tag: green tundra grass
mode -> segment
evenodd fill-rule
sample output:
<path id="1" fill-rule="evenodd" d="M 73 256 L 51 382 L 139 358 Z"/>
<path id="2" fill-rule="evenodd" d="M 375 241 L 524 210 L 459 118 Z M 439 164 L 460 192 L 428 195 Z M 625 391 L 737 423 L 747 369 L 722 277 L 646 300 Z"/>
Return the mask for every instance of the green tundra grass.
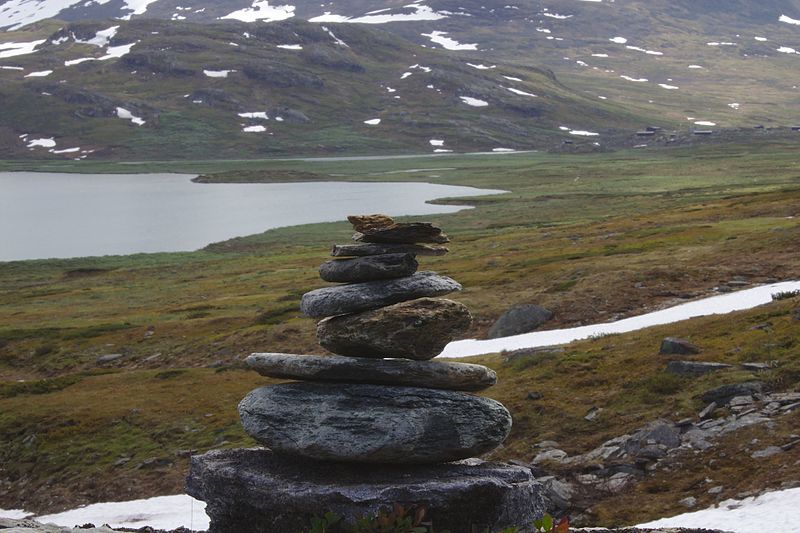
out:
<path id="1" fill-rule="evenodd" d="M 315 271 L 331 243 L 349 240 L 349 225 L 343 222 L 285 228 L 214 244 L 198 252 L 0 263 L 0 508 L 54 510 L 94 501 L 180 492 L 190 451 L 253 444 L 237 423 L 236 404 L 250 389 L 269 381 L 243 369 L 241 359 L 253 351 L 322 352 L 314 340 L 314 322 L 301 316 L 298 306 L 301 293 L 323 285 Z M 464 291 L 454 297 L 468 305 L 476 318 L 469 337 L 481 337 L 503 310 L 515 303 L 537 302 L 556 311 L 553 327 L 608 321 L 705 295 L 734 278 L 754 283 L 800 278 L 798 207 L 800 203 L 800 163 L 794 142 L 581 155 L 524 154 L 455 156 L 363 161 L 243 161 L 122 164 L 104 163 L 39 163 L 38 170 L 123 172 L 164 170 L 204 173 L 219 181 L 295 179 L 300 171 L 324 179 L 385 181 L 414 180 L 504 189 L 506 194 L 468 199 L 475 208 L 448 215 L 428 216 L 452 237 L 449 256 L 420 259 L 422 268 L 440 271 L 464 283 Z M 659 340 L 668 335 L 683 336 L 704 347 L 702 359 L 727 362 L 778 360 L 781 366 L 758 376 L 776 390 L 799 389 L 797 297 L 756 309 L 574 343 L 558 356 L 507 363 L 501 354 L 476 359 L 499 371 L 500 384 L 484 393 L 503 402 L 513 412 L 515 427 L 508 442 L 494 457 L 531 460 L 538 440 L 557 440 L 569 453 L 578 453 L 658 417 L 685 418 L 703 407 L 696 395 L 718 384 L 755 379 L 752 373 L 736 370 L 681 380 L 664 374 L 665 361 L 657 355 Z M 612 500 L 594 505 L 596 524 L 631 523 L 675 511 L 680 496 L 706 476 L 710 459 L 722 465 L 712 475 L 728 496 L 798 478 L 798 450 L 758 463 L 731 460 L 753 434 L 734 434 L 717 449 L 694 457 L 684 473 L 660 474 Z M 791 414 L 757 436 L 765 446 L 789 436 L 799 420 Z M 595 423 L 582 419 L 591 406 L 604 409 Z M 0 170 L 32 168 L 33 163 L 2 163 Z M 103 366 L 96 358 L 117 353 L 124 357 Z M 545 396 L 538 402 L 525 399 L 530 390 Z"/>

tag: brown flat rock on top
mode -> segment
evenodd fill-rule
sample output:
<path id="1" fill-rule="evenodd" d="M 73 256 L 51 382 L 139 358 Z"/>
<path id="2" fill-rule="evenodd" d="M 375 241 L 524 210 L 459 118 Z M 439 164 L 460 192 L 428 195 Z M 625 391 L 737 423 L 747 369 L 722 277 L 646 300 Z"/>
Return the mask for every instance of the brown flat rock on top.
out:
<path id="1" fill-rule="evenodd" d="M 448 243 L 449 239 L 440 228 L 430 223 L 397 223 L 392 218 L 385 215 L 375 214 L 377 215 L 348 216 L 348 220 L 352 223 L 356 232 L 352 238 L 357 241 L 375 243 Z"/>

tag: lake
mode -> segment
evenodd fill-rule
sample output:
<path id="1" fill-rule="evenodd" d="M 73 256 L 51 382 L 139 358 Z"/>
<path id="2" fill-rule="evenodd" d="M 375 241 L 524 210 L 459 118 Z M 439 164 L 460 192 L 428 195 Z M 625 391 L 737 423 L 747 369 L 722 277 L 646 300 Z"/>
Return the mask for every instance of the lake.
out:
<path id="1" fill-rule="evenodd" d="M 273 184 L 195 184 L 190 181 L 195 175 L 165 174 L 83 174 L 7 172 L 0 174 L 0 261 L 129 254 L 144 252 L 189 251 L 234 237 L 259 233 L 272 228 L 303 224 L 344 220 L 348 214 L 384 213 L 395 216 L 453 213 L 466 207 L 427 204 L 430 200 L 447 197 L 466 197 L 501 193 L 505 191 L 423 183 L 328 182 Z"/>

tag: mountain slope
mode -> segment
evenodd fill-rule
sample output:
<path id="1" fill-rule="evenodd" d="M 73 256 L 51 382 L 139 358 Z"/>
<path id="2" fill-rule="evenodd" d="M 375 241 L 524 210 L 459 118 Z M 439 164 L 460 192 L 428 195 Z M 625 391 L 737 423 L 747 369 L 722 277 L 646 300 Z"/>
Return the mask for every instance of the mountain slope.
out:
<path id="1" fill-rule="evenodd" d="M 6 33 L 18 42 L 37 43 L 35 51 L 5 59 L 0 95 L 9 105 L 0 118 L 5 140 L 1 157 L 35 156 L 141 158 L 237 158 L 271 154 L 308 153 L 477 150 L 548 147 L 570 133 L 558 127 L 565 123 L 571 128 L 634 128 L 644 120 L 613 104 L 597 104 L 594 99 L 563 87 L 547 69 L 496 66 L 490 69 L 447 51 L 422 49 L 391 34 L 358 25 L 329 26 L 293 20 L 256 26 L 234 21 L 203 25 L 156 20 L 37 24 L 23 32 Z"/>

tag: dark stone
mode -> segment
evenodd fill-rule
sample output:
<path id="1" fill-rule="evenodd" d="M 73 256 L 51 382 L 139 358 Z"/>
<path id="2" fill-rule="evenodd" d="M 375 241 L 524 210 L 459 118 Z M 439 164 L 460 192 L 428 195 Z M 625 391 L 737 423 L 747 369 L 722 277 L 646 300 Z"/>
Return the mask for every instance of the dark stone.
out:
<path id="1" fill-rule="evenodd" d="M 368 463 L 425 464 L 454 461 L 490 452 L 504 441 L 511 429 L 511 416 L 501 404 L 493 400 L 464 393 L 413 387 L 322 383 L 289 383 L 259 388 L 248 394 L 239 405 L 239 413 L 246 432 L 277 453 L 320 460 Z"/>
<path id="2" fill-rule="evenodd" d="M 438 256 L 445 255 L 449 251 L 446 247 L 411 244 L 390 244 L 368 243 L 363 243 L 359 244 L 333 245 L 331 255 L 335 257 L 356 257 L 395 253 L 408 253 L 413 255 L 428 256 Z"/>
<path id="3" fill-rule="evenodd" d="M 449 242 L 449 238 L 442 232 L 441 228 L 437 227 L 430 223 L 396 223 L 392 218 L 385 215 L 364 215 L 362 216 L 349 216 L 348 220 L 352 223 L 356 233 L 353 237 L 354 240 L 370 243 L 435 243 L 440 244 Z"/>
<path id="4" fill-rule="evenodd" d="M 733 367 L 730 365 L 721 363 L 709 362 L 681 361 L 670 361 L 667 365 L 666 371 L 670 373 L 685 376 L 699 376 L 711 372 L 725 369 Z"/>
<path id="5" fill-rule="evenodd" d="M 727 404 L 731 399 L 737 396 L 757 395 L 762 393 L 765 387 L 764 382 L 758 381 L 746 382 L 726 385 L 704 392 L 701 398 L 704 402 L 709 403 L 714 402 L 718 405 L 722 406 Z"/>
<path id="6" fill-rule="evenodd" d="M 108 355 L 103 355 L 96 358 L 96 363 L 99 365 L 108 364 L 119 360 L 123 358 L 123 354 L 106 354 Z"/>
<path id="7" fill-rule="evenodd" d="M 308 316 L 318 318 L 364 311 L 418 298 L 444 295 L 462 289 L 461 285 L 450 278 L 426 271 L 417 273 L 409 277 L 390 280 L 382 280 L 317 289 L 303 295 L 301 302 L 301 311 Z"/>
<path id="8" fill-rule="evenodd" d="M 539 400 L 543 398 L 543 394 L 539 392 L 535 391 L 530 391 L 529 393 L 528 391 L 526 398 L 529 400 L 535 400 L 533 401 Z"/>
<path id="9" fill-rule="evenodd" d="M 496 373 L 485 366 L 463 363 L 433 361 L 411 361 L 399 359 L 368 359 L 338 356 L 295 355 L 291 354 L 268 353 L 266 354 L 254 354 L 245 359 L 248 366 L 264 376 L 282 379 L 294 379 L 308 381 L 385 384 L 454 390 L 477 391 L 490 387 L 496 383 Z"/>
<path id="10" fill-rule="evenodd" d="M 321 346 L 337 354 L 359 357 L 370 357 L 374 358 L 389 357 L 419 360 L 429 360 L 441 353 L 445 346 L 468 328 L 472 320 L 469 311 L 463 304 L 445 299 L 422 298 L 360 313 L 331 317 L 318 322 L 317 337 Z"/>
<path id="11" fill-rule="evenodd" d="M 412 254 L 383 254 L 381 255 L 327 261 L 320 266 L 319 272 L 322 279 L 329 282 L 362 282 L 396 278 L 410 276 L 416 272 L 418 263 Z"/>
<path id="12" fill-rule="evenodd" d="M 686 340 L 672 337 L 667 337 L 662 341 L 659 353 L 663 355 L 691 355 L 700 353 L 700 348 Z"/>
<path id="13" fill-rule="evenodd" d="M 507 311 L 493 324 L 488 333 L 488 338 L 497 338 L 511 336 L 530 332 L 535 330 L 553 317 L 552 312 L 540 306 L 531 304 L 521 304 L 513 307 Z"/>
<path id="14" fill-rule="evenodd" d="M 366 468 L 362 465 L 289 460 L 262 449 L 214 450 L 192 458 L 187 483 L 187 494 L 207 502 L 206 511 L 211 520 L 209 533 L 291 533 L 309 530 L 312 517 L 332 512 L 342 517 L 344 522 L 351 526 L 359 516 L 373 516 L 382 510 L 391 510 L 396 503 L 408 508 L 424 506 L 428 509 L 427 516 L 437 531 L 448 530 L 453 532 L 496 531 L 519 524 L 528 524 L 543 514 L 545 506 L 541 486 L 526 467 L 472 460 L 457 463 L 417 466 L 375 465 Z"/>

